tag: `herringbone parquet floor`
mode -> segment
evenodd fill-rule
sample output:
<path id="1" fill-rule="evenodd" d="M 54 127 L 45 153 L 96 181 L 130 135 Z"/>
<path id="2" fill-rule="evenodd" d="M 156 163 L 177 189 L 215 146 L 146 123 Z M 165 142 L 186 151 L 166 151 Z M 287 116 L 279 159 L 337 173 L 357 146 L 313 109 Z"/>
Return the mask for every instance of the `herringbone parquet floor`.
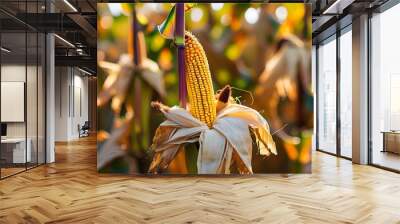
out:
<path id="1" fill-rule="evenodd" d="M 313 156 L 313 175 L 272 175 L 249 177 L 216 178 L 192 177 L 178 178 L 174 177 L 152 178 L 109 175 L 98 175 L 95 166 L 96 159 L 95 138 L 86 138 L 85 140 L 57 146 L 57 163 L 40 167 L 7 179 L 0 181 L 0 223 L 179 223 L 374 223 L 400 223 L 400 175 L 367 166 L 352 165 L 349 161 L 316 152 Z"/>

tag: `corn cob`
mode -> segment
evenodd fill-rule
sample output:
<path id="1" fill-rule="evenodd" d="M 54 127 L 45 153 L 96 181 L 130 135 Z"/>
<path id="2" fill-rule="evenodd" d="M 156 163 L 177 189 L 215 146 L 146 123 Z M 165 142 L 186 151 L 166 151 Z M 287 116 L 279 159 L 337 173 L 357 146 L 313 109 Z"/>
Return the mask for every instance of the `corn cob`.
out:
<path id="1" fill-rule="evenodd" d="M 211 75 L 206 55 L 202 46 L 194 35 L 189 32 L 185 32 L 185 62 L 186 80 L 189 104 L 190 104 L 190 111 L 193 116 L 211 127 L 216 117 L 216 105 Z"/>

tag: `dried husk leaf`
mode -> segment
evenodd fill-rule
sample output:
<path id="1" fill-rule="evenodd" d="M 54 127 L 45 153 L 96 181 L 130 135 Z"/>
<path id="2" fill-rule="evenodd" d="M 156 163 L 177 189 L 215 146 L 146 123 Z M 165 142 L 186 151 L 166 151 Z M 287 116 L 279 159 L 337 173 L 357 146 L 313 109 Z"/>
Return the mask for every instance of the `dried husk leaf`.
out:
<path id="1" fill-rule="evenodd" d="M 151 149 L 155 151 L 156 153 L 150 166 L 149 172 L 156 173 L 169 167 L 168 166 L 174 158 L 180 147 L 182 147 L 186 143 L 197 142 L 199 137 L 200 133 L 208 127 L 203 125 L 204 126 L 189 128 L 176 128 L 178 124 L 171 121 L 164 121 L 159 127 L 156 132 Z M 167 114 L 168 113 L 173 112 L 179 112 L 179 110 L 168 110 Z M 181 118 L 181 115 L 176 117 Z"/>
<path id="2" fill-rule="evenodd" d="M 126 151 L 124 150 L 123 149 L 120 143 L 125 137 L 126 139 L 126 134 L 129 130 L 129 124 L 132 118 L 131 117 L 129 118 L 124 120 L 120 122 L 118 122 L 118 126 L 114 127 L 111 132 L 109 136 L 102 146 L 98 148 L 97 167 L 99 169 L 100 169 L 116 158 L 125 155 Z M 137 164 L 132 164 L 133 167 Z"/>
<path id="3" fill-rule="evenodd" d="M 231 104 L 217 115 L 217 119 L 224 117 L 232 117 L 241 119 L 247 122 L 247 124 L 251 127 L 255 134 L 257 143 L 260 148 L 260 154 L 265 155 L 269 155 L 270 153 L 277 154 L 275 143 L 272 137 L 268 123 L 257 111 L 251 108 L 238 104 Z"/>
<path id="4" fill-rule="evenodd" d="M 241 174 L 253 174 L 252 170 L 249 170 L 248 168 L 236 151 L 233 151 L 232 154 L 232 159 L 233 163 L 237 169 L 240 175 Z"/>
<path id="5" fill-rule="evenodd" d="M 189 112 L 182 108 L 176 106 L 171 108 L 159 104 L 158 109 L 163 112 L 168 119 L 162 123 L 156 133 L 152 147 L 156 152 L 153 162 L 149 170 L 151 172 L 157 172 L 161 169 L 167 168 L 179 149 L 186 143 L 199 141 L 199 153 L 197 163 L 199 174 L 207 174 L 230 173 L 230 168 L 232 161 L 240 173 L 252 173 L 252 139 L 250 133 L 249 127 L 255 129 L 257 141 L 260 141 L 261 154 L 267 155 L 271 152 L 276 154 L 275 144 L 269 132 L 269 126 L 265 119 L 256 111 L 252 109 L 241 105 L 229 104 L 218 116 L 211 130 L 207 125 L 193 117 Z"/>
<path id="6" fill-rule="evenodd" d="M 307 85 L 308 85 L 309 78 L 306 76 L 309 65 L 309 56 L 302 42 L 297 38 L 293 36 L 286 39 L 290 40 L 268 61 L 264 70 L 259 79 L 259 86 L 256 91 L 259 94 L 275 86 L 281 96 L 286 96 L 292 100 L 296 100 L 298 96 L 296 91 L 297 87 L 298 75 L 300 75 L 304 89 L 309 89 Z"/>
<path id="7" fill-rule="evenodd" d="M 166 96 L 166 92 L 161 70 L 160 69 L 157 63 L 147 58 L 145 58 L 140 66 L 140 67 L 142 71 L 142 78 L 158 93 L 161 97 L 165 97 Z"/>
<path id="8" fill-rule="evenodd" d="M 197 140 L 201 132 L 202 132 L 208 129 L 204 126 L 200 126 L 198 127 L 177 129 L 176 132 L 174 132 L 166 142 L 166 144 L 180 144 L 189 142 L 190 138 L 191 139 Z"/>
<path id="9" fill-rule="evenodd" d="M 155 151 L 155 154 L 152 162 L 149 169 L 149 172 L 153 173 L 157 173 L 161 167 L 160 166 L 161 163 L 165 163 L 166 162 L 162 162 L 168 157 L 170 157 L 170 155 L 165 154 L 163 155 L 164 152 L 169 151 L 166 153 L 176 153 L 176 150 L 172 150 L 179 147 L 175 145 L 170 145 L 169 150 L 164 150 L 162 151 L 157 149 L 161 148 L 164 144 L 169 138 L 171 134 L 175 131 L 174 127 L 165 126 L 162 126 L 158 127 L 154 136 L 152 146 L 151 144 L 150 148 Z"/>
<path id="10" fill-rule="evenodd" d="M 230 174 L 230 168 L 232 163 L 233 147 L 229 144 L 225 144 L 223 159 L 221 163 L 217 173 L 222 174 Z"/>
<path id="11" fill-rule="evenodd" d="M 162 125 L 166 126 L 167 125 L 169 126 L 174 125 L 177 127 L 181 127 L 186 128 L 203 126 L 207 127 L 208 126 L 204 123 L 200 121 L 195 118 L 186 110 L 177 106 L 173 106 L 175 107 L 170 108 L 167 110 L 163 108 L 159 109 L 165 116 L 169 122 L 165 122 L 160 125 Z"/>
<path id="12" fill-rule="evenodd" d="M 210 129 L 212 130 L 207 130 L 201 133 L 199 140 L 199 152 L 197 160 L 197 168 L 199 174 L 217 174 L 218 170 L 221 166 L 221 162 L 223 159 L 224 153 L 224 149 L 227 142 L 224 136 L 214 129 Z"/>
<path id="13" fill-rule="evenodd" d="M 106 79 L 102 89 L 99 94 L 97 102 L 98 106 L 102 106 L 108 102 L 112 97 L 112 108 L 115 113 L 119 113 L 121 106 L 124 101 L 132 79 L 134 72 L 134 66 L 129 56 L 125 55 L 120 57 L 120 61 L 118 65 L 120 69 L 116 69 L 116 65 L 111 65 L 111 63 L 99 62 L 99 66 L 105 66 L 112 67 L 110 74 Z"/>
<path id="14" fill-rule="evenodd" d="M 169 163 L 167 170 L 168 173 L 177 174 L 186 174 L 188 173 L 188 169 L 186 163 L 186 153 L 184 145 L 180 145 L 180 146 L 174 157 Z"/>
<path id="15" fill-rule="evenodd" d="M 252 167 L 251 163 L 252 157 L 252 139 L 249 130 L 249 126 L 247 122 L 243 120 L 231 117 L 221 117 L 223 118 L 218 118 L 214 124 L 214 129 L 218 131 L 221 135 L 225 137 L 225 138 L 232 147 L 249 171 L 252 172 Z"/>

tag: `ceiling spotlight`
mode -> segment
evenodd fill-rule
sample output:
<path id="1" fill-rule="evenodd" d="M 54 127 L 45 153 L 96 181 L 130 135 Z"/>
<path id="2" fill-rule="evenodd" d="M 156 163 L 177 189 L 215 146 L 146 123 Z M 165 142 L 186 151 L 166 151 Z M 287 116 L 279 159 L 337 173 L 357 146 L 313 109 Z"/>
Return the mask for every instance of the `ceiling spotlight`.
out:
<path id="1" fill-rule="evenodd" d="M 67 45 L 73 48 L 75 48 L 75 45 L 68 41 L 62 37 L 56 34 L 53 35 L 56 37 Z"/>
<path id="2" fill-rule="evenodd" d="M 71 8 L 74 12 L 78 12 L 78 10 L 67 0 L 63 0 L 65 4 L 69 6 L 69 8 Z"/>
<path id="3" fill-rule="evenodd" d="M 1 51 L 3 51 L 7 53 L 10 53 L 12 51 L 4 47 L 1 47 L 1 49 L 0 47 Z"/>
<path id="4" fill-rule="evenodd" d="M 79 70 L 84 73 L 90 76 L 94 75 L 93 74 L 83 69 L 78 67 L 78 71 Z"/>

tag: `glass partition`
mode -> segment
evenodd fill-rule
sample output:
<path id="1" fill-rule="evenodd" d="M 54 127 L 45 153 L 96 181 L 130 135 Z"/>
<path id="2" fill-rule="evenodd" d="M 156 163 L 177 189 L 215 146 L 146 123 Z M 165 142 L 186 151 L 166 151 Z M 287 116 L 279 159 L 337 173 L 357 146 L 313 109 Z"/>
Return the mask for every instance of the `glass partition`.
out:
<path id="1" fill-rule="evenodd" d="M 26 58 L 27 60 L 26 36 L 26 32 L 2 32 L 1 37 L 2 54 L 1 61 L 1 116 L 2 134 L 1 145 L 2 167 L 2 178 L 26 170 L 26 162 L 31 162 L 31 151 L 27 142 L 26 109 L 26 81 L 27 73 Z"/>
<path id="2" fill-rule="evenodd" d="M 318 100 L 318 126 L 319 130 L 318 137 L 318 149 L 324 151 L 331 153 L 336 153 L 336 83 L 336 36 L 333 36 L 325 42 L 319 45 L 318 52 Z"/>
<path id="3" fill-rule="evenodd" d="M 352 156 L 352 36 L 351 25 L 342 31 L 340 38 L 340 155 L 349 158 L 353 157 Z"/>
<path id="4" fill-rule="evenodd" d="M 1 1 L 0 4 L 0 41 L 1 52 L 0 63 L 0 91 L 0 113 L 1 133 L 0 156 L 0 178 L 2 179 L 9 176 L 29 169 L 45 162 L 45 71 L 44 67 L 46 55 L 45 50 L 45 35 L 39 31 L 25 23 L 23 21 L 27 13 L 37 13 L 42 9 L 43 1 Z"/>

